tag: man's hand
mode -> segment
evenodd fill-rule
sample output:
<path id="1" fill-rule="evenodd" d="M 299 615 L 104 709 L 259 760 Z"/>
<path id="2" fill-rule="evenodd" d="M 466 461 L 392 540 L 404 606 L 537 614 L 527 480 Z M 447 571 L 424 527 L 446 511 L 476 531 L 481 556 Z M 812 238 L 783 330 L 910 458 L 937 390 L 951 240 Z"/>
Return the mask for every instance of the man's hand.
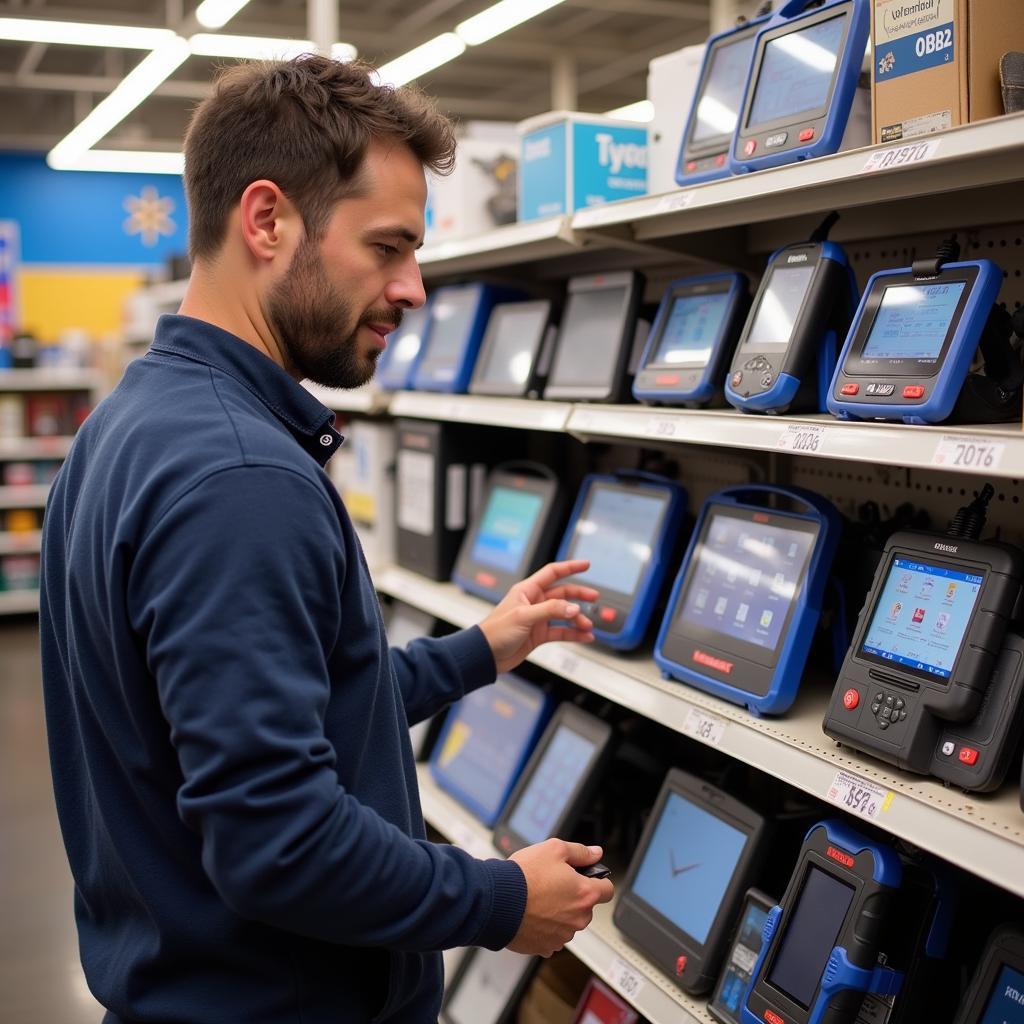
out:
<path id="1" fill-rule="evenodd" d="M 479 624 L 491 648 L 499 674 L 515 668 L 539 645 L 552 641 L 594 642 L 592 621 L 580 613 L 578 601 L 595 601 L 599 591 L 579 584 L 559 584 L 564 578 L 586 571 L 590 563 L 584 559 L 547 564 L 527 579 L 513 586 L 491 614 Z M 551 627 L 550 620 L 566 620 L 570 626 Z"/>
<path id="2" fill-rule="evenodd" d="M 508 947 L 511 951 L 532 955 L 549 956 L 563 947 L 575 934 L 590 924 L 595 904 L 611 902 L 615 890 L 609 879 L 587 879 L 574 869 L 599 862 L 603 852 L 600 847 L 569 843 L 559 839 L 549 839 L 544 842 L 519 851 L 509 857 L 523 869 L 527 885 L 527 905 L 520 928 Z"/>

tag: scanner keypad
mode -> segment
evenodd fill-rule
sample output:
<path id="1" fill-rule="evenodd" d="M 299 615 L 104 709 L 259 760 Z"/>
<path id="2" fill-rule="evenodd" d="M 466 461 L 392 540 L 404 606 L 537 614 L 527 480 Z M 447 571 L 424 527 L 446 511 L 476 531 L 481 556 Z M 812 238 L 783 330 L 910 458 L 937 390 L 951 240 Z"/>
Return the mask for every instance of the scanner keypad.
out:
<path id="1" fill-rule="evenodd" d="M 885 730 L 896 724 L 905 721 L 907 717 L 906 702 L 902 697 L 879 690 L 874 694 L 871 704 L 871 712 L 874 716 L 880 729 Z"/>

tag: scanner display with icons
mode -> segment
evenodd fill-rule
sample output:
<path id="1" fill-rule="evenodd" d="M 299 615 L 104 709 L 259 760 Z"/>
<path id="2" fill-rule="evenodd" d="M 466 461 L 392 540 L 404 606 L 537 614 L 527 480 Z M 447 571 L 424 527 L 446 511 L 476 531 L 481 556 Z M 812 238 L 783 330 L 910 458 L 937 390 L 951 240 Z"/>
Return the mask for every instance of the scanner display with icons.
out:
<path id="1" fill-rule="evenodd" d="M 412 378 L 412 386 L 418 390 L 463 393 L 467 390 L 484 333 L 493 307 L 499 302 L 515 301 L 526 297 L 518 291 L 478 283 L 441 287 L 432 294 L 430 320 Z"/>
<path id="2" fill-rule="evenodd" d="M 506 855 L 552 837 L 569 838 L 580 813 L 584 810 L 599 781 L 602 767 L 610 750 L 613 729 L 607 723 L 571 704 L 562 704 L 555 713 L 522 774 L 494 829 L 494 845 Z"/>
<path id="3" fill-rule="evenodd" d="M 711 495 L 704 505 L 675 582 L 655 646 L 655 660 L 665 675 L 747 707 L 758 714 L 780 714 L 787 710 L 795 699 L 822 607 L 841 528 L 838 513 L 826 499 L 807 491 L 746 484 Z"/>
<path id="4" fill-rule="evenodd" d="M 594 622 L 594 636 L 608 646 L 627 651 L 641 644 L 659 599 L 676 539 L 685 521 L 687 498 L 685 490 L 672 481 L 651 473 L 622 473 L 615 475 L 592 474 L 584 479 L 558 553 L 558 560 L 589 559 L 591 568 L 572 579 L 601 592 L 596 604 L 583 609 Z"/>
<path id="5" fill-rule="evenodd" d="M 845 336 L 857 298 L 856 284 L 844 249 L 825 239 L 839 216 L 832 212 L 807 241 L 777 250 L 770 258 L 731 361 L 725 384 L 725 397 L 730 404 L 744 412 L 789 413 L 825 410 L 828 390 L 835 369 L 839 338 Z"/>
<path id="6" fill-rule="evenodd" d="M 730 166 L 733 173 L 750 172 L 838 152 L 849 121 L 869 33 L 870 0 L 786 0 L 756 36 L 742 107 L 730 151 Z"/>
<path id="7" fill-rule="evenodd" d="M 968 790 L 985 791 L 1002 784 L 1024 724 L 1024 639 L 1009 628 L 1019 614 L 1024 568 L 1024 553 L 1006 543 L 979 540 L 993 488 L 987 484 L 976 499 L 958 512 L 945 535 L 901 530 L 888 540 L 825 715 L 824 732 L 842 743 L 911 771 L 933 775 Z"/>
<path id="8" fill-rule="evenodd" d="M 568 285 L 568 299 L 555 346 L 553 361 L 544 391 L 545 399 L 613 402 L 624 398 L 629 390 L 628 376 L 637 330 L 637 312 L 643 289 L 643 277 L 635 272 L 628 271 L 572 278 Z"/>
<path id="9" fill-rule="evenodd" d="M 451 708 L 431 758 L 431 773 L 439 786 L 449 792 L 489 827 L 493 826 L 542 731 L 550 712 L 550 699 L 541 689 L 514 675 L 504 674 L 493 684 L 470 693 Z"/>
<path id="10" fill-rule="evenodd" d="M 883 949 L 904 872 L 899 857 L 890 846 L 867 839 L 841 821 L 825 821 L 810 828 L 781 904 L 769 912 L 763 931 L 761 948 L 741 1012 L 741 1024 L 761 1024 L 765 1021 L 784 1021 L 790 1024 L 852 1024 L 867 992 L 890 996 L 900 991 L 903 974 L 878 964 L 878 953 Z"/>
<path id="11" fill-rule="evenodd" d="M 958 262 L 959 246 L 954 236 L 943 243 L 934 259 L 917 261 L 912 267 L 878 272 L 870 279 L 847 336 L 828 394 L 828 411 L 843 419 L 899 420 L 918 424 L 960 420 L 987 422 L 1020 419 L 1024 387 L 1024 367 L 1011 346 L 1012 318 L 1006 310 L 995 305 L 1002 281 L 1002 271 L 990 260 Z M 980 345 L 985 373 L 969 371 Z"/>
<path id="12" fill-rule="evenodd" d="M 761 946 L 761 938 L 767 916 L 776 901 L 753 887 L 745 895 L 733 943 L 709 1004 L 708 1011 L 715 1019 L 725 1024 L 740 1024 L 739 1016 L 741 1008 Z"/>
<path id="13" fill-rule="evenodd" d="M 729 176 L 730 172 L 728 154 L 743 101 L 748 73 L 757 33 L 769 20 L 769 15 L 762 15 L 709 38 L 693 101 L 683 134 L 675 176 L 677 185 L 685 186 Z"/>
<path id="14" fill-rule="evenodd" d="M 669 285 L 662 299 L 633 384 L 633 397 L 649 403 L 677 404 L 689 407 L 724 404 L 720 385 L 750 305 L 748 282 L 744 274 L 726 273 L 676 280 Z"/>
<path id="15" fill-rule="evenodd" d="M 476 947 L 466 955 L 448 986 L 440 1015 L 440 1024 L 508 1024 L 515 1018 L 515 1008 L 537 966 L 537 958 L 518 954 L 507 949 L 496 951 Z"/>
<path id="16" fill-rule="evenodd" d="M 1024 1024 L 1024 930 L 1018 925 L 1007 925 L 998 927 L 989 938 L 955 1019 L 955 1024 Z"/>
<path id="17" fill-rule="evenodd" d="M 552 303 L 546 299 L 536 301 L 498 304 L 492 310 L 469 388 L 471 394 L 513 397 L 538 396 L 547 375 L 555 332 L 551 323 Z"/>
<path id="18" fill-rule="evenodd" d="M 375 381 L 381 389 L 391 391 L 406 389 L 410 387 L 422 345 L 423 338 L 428 328 L 430 312 L 429 301 L 419 309 L 405 310 L 400 326 L 387 337 L 387 346 L 379 359 Z"/>
<path id="19" fill-rule="evenodd" d="M 527 576 L 544 562 L 553 546 L 560 526 L 560 504 L 557 477 L 550 469 L 536 463 L 518 462 L 500 465 L 492 471 L 478 514 L 467 530 L 453 573 L 453 580 L 461 589 L 497 603 L 514 584 Z"/>
<path id="20" fill-rule="evenodd" d="M 767 836 L 765 820 L 751 808 L 713 786 L 674 768 L 667 776 L 634 855 L 613 916 L 618 929 L 686 992 L 699 993 L 709 990 L 714 981 L 740 904 L 764 851 Z"/>

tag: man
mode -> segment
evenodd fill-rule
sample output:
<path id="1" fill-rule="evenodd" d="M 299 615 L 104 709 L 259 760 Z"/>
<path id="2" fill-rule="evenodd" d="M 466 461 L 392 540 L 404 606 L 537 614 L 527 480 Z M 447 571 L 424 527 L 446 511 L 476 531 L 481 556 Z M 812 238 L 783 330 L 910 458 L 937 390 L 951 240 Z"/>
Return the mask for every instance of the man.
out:
<path id="1" fill-rule="evenodd" d="M 192 119 L 185 146 L 193 273 L 180 315 L 161 318 L 153 345 L 85 424 L 52 492 L 46 515 L 40 625 L 48 728 L 58 811 L 76 885 L 76 914 L 85 974 L 110 1023 L 163 1022 L 170 1024 L 425 1024 L 436 1020 L 441 991 L 440 949 L 469 944 L 549 955 L 589 922 L 594 904 L 611 899 L 611 883 L 583 878 L 574 868 L 594 863 L 602 851 L 552 840 L 506 860 L 477 861 L 458 849 L 426 843 L 407 727 L 514 666 L 547 639 L 592 641 L 592 624 L 578 609 L 597 592 L 561 580 L 587 566 L 579 561 L 549 566 L 515 588 L 478 628 L 388 651 L 376 598 L 350 521 L 322 467 L 341 442 L 331 415 L 297 381 L 353 388 L 370 378 L 388 332 L 425 298 L 414 253 L 423 233 L 424 167 L 445 171 L 455 155 L 451 125 L 415 92 L 377 87 L 368 66 L 312 57 L 295 62 L 239 66 L 225 73 Z"/>

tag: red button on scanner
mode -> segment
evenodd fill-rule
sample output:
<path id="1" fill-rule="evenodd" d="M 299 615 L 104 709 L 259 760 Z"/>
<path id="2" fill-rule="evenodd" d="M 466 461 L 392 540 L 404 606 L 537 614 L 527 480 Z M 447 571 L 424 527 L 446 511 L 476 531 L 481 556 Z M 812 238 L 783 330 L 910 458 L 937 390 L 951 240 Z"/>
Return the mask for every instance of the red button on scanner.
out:
<path id="1" fill-rule="evenodd" d="M 718 154 L 715 159 L 715 163 L 717 167 L 723 167 L 726 162 L 726 154 Z"/>
<path id="2" fill-rule="evenodd" d="M 484 571 L 480 571 L 476 573 L 475 580 L 484 587 L 494 587 L 497 583 L 496 576 Z"/>
<path id="3" fill-rule="evenodd" d="M 800 132 L 798 137 L 800 142 L 807 142 L 812 140 L 815 135 L 815 128 L 806 128 Z"/>
<path id="4" fill-rule="evenodd" d="M 750 139 L 745 143 L 744 152 L 746 156 L 751 156 L 756 151 L 757 143 L 755 139 Z"/>
<path id="5" fill-rule="evenodd" d="M 663 386 L 676 385 L 680 383 L 681 377 L 679 373 L 663 373 L 657 375 L 655 379 L 656 385 Z"/>
<path id="6" fill-rule="evenodd" d="M 918 385 L 908 385 L 903 388 L 903 397 L 910 399 L 918 399 L 923 397 L 925 393 L 925 389 L 924 386 Z"/>
<path id="7" fill-rule="evenodd" d="M 599 612 L 599 616 L 602 621 L 609 623 L 615 620 L 616 614 L 615 609 L 610 607 L 602 607 Z"/>
<path id="8" fill-rule="evenodd" d="M 763 1019 L 770 1024 L 786 1024 L 785 1020 L 780 1016 L 771 1010 L 767 1008 L 764 1012 Z"/>
<path id="9" fill-rule="evenodd" d="M 841 394 L 850 396 L 857 395 L 859 391 L 859 384 L 855 383 L 848 383 L 843 385 L 840 391 Z"/>
<path id="10" fill-rule="evenodd" d="M 691 160 L 686 165 L 686 170 L 689 174 L 697 170 L 697 161 Z"/>
<path id="11" fill-rule="evenodd" d="M 686 955 L 681 955 L 677 958 L 676 965 L 676 972 L 677 976 L 681 976 L 684 972 L 687 966 L 688 958 Z"/>
<path id="12" fill-rule="evenodd" d="M 855 710 L 859 704 L 860 699 L 858 691 L 852 688 L 846 691 L 843 698 L 844 707 L 848 710 Z"/>
<path id="13" fill-rule="evenodd" d="M 979 756 L 978 751 L 972 748 L 964 747 L 959 751 L 959 760 L 966 765 L 973 766 L 977 761 Z"/>

